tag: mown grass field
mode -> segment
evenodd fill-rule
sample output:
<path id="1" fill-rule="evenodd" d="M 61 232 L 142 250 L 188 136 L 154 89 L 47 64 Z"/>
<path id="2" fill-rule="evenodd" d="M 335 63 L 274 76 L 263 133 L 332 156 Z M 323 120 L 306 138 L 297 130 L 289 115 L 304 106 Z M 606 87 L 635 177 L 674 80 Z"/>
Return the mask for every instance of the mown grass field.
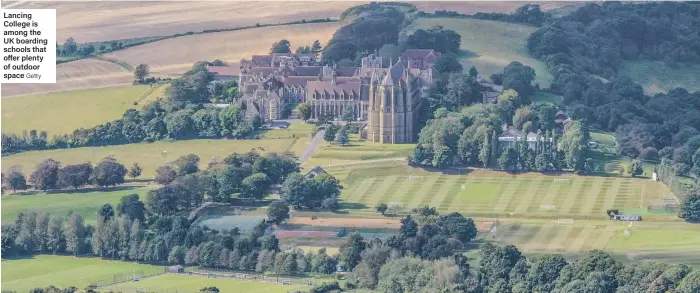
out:
<path id="1" fill-rule="evenodd" d="M 129 168 L 136 161 L 143 169 L 141 178 L 153 178 L 158 167 L 174 160 L 183 155 L 194 154 L 200 156 L 200 168 L 205 168 L 213 160 L 220 160 L 235 152 L 241 153 L 253 150 L 260 152 L 281 152 L 296 148 L 295 144 L 304 144 L 309 138 L 292 139 L 284 139 L 232 140 L 218 139 L 214 140 L 208 139 L 177 141 L 163 141 L 152 143 L 145 143 L 100 147 L 87 147 L 71 149 L 66 149 L 26 152 L 2 157 L 2 165 L 5 170 L 13 165 L 21 165 L 27 177 L 38 163 L 49 158 L 53 158 L 64 165 L 88 162 L 95 164 L 105 157 L 113 156 L 120 162 Z"/>
<path id="2" fill-rule="evenodd" d="M 427 29 L 435 25 L 440 25 L 445 28 L 455 30 L 462 38 L 462 43 L 460 48 L 463 52 L 462 57 L 462 64 L 466 70 L 474 65 L 483 77 L 488 77 L 494 73 L 501 73 L 504 67 L 513 61 L 518 61 L 535 69 L 536 73 L 535 82 L 544 88 L 548 87 L 553 78 L 549 71 L 544 63 L 529 56 L 526 47 L 527 37 L 537 29 L 536 27 L 496 21 L 472 19 L 444 18 L 419 18 L 406 30 L 411 31 L 420 28 Z"/>
<path id="3" fill-rule="evenodd" d="M 66 218 L 71 211 L 78 213 L 84 218 L 86 222 L 96 222 L 98 209 L 107 203 L 116 208 L 121 197 L 131 194 L 138 194 L 143 201 L 150 188 L 134 188 L 126 186 L 120 189 L 112 189 L 104 191 L 39 194 L 3 196 L 1 208 L 2 214 L 2 224 L 6 223 L 13 222 L 16 216 L 19 212 L 26 211 L 44 212 L 54 215 Z"/>
<path id="4" fill-rule="evenodd" d="M 127 109 L 138 107 L 148 101 L 164 95 L 165 85 L 155 88 L 143 85 L 139 86 L 128 85 L 115 87 L 85 90 L 70 91 L 2 99 L 2 132 L 21 134 L 23 130 L 35 129 L 39 131 L 44 130 L 50 135 L 67 134 L 78 128 L 87 128 L 120 118 Z M 144 100 L 136 107 L 133 103 L 145 95 Z"/>
<path id="5" fill-rule="evenodd" d="M 27 292 L 32 289 L 39 287 L 43 288 L 51 285 L 63 288 L 73 286 L 82 289 L 92 282 L 99 280 L 105 280 L 112 279 L 114 274 L 122 274 L 143 270 L 146 275 L 164 271 L 164 267 L 127 262 L 102 260 L 98 258 L 78 258 L 70 256 L 38 255 L 33 257 L 18 259 L 2 259 L 2 287 L 4 291 Z"/>
<path id="6" fill-rule="evenodd" d="M 359 140 L 357 135 L 350 135 L 350 142 L 344 146 L 333 143 L 333 144 L 323 141 L 312 155 L 310 159 L 304 163 L 304 167 L 315 166 L 324 166 L 349 163 L 361 161 L 394 158 L 404 158 L 412 154 L 416 144 L 382 144 Z"/>
<path id="7" fill-rule="evenodd" d="M 295 290 L 300 290 L 307 289 L 310 287 L 295 285 L 286 285 L 256 281 L 221 278 L 208 278 L 204 276 L 193 276 L 183 275 L 167 274 L 143 279 L 136 283 L 124 283 L 106 287 L 103 289 L 119 292 L 135 292 L 139 289 L 143 289 L 147 292 L 196 292 L 205 287 L 217 287 L 221 292 L 234 293 L 250 293 L 255 292 L 286 293 Z"/>
<path id="8" fill-rule="evenodd" d="M 651 95 L 662 92 L 667 92 L 672 89 L 679 87 L 684 88 L 691 92 L 700 90 L 700 85 L 697 80 L 700 80 L 700 65 L 695 65 L 681 64 L 676 68 L 672 68 L 659 61 L 625 61 L 620 64 L 619 71 L 621 74 L 629 76 L 634 81 L 642 86 L 647 94 Z"/>
<path id="9" fill-rule="evenodd" d="M 402 202 L 405 210 L 425 206 L 435 207 L 441 212 L 457 212 L 473 216 L 539 218 L 607 219 L 605 212 L 608 209 L 628 210 L 644 214 L 649 201 L 657 200 L 662 196 L 673 197 L 672 193 L 661 183 L 642 178 L 581 176 L 569 175 L 552 176 L 533 173 L 514 175 L 502 172 L 490 171 L 478 169 L 470 170 L 468 174 L 448 174 L 403 166 L 364 166 L 346 170 L 330 170 L 333 175 L 337 174 L 343 179 L 344 189 L 341 196 L 344 202 L 363 206 L 367 209 L 372 209 L 379 203 Z M 676 215 L 653 215 L 664 220 L 673 220 Z M 568 182 L 554 182 L 554 179 L 568 179 Z M 408 180 L 409 175 L 424 178 Z M 553 210 L 541 206 L 556 206 Z"/>

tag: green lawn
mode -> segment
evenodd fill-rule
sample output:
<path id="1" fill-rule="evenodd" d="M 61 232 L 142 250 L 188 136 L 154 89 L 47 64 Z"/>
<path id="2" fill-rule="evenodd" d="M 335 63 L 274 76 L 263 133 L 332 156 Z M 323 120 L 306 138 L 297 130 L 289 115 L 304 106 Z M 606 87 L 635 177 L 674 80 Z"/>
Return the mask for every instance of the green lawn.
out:
<path id="1" fill-rule="evenodd" d="M 176 292 L 198 292 L 201 288 L 208 287 L 217 287 L 221 292 L 232 293 L 266 292 L 267 293 L 286 293 L 295 290 L 308 290 L 308 286 L 286 285 L 255 281 L 224 278 L 208 278 L 204 276 L 192 276 L 184 275 L 166 274 L 140 280 L 138 283 L 124 283 L 117 285 L 105 287 L 104 289 L 119 292 L 131 292 L 142 288 L 146 292 L 165 292 L 169 291 Z"/>
<path id="2" fill-rule="evenodd" d="M 23 195 L 3 196 L 1 208 L 2 212 L 2 224 L 14 221 L 16 215 L 20 212 L 28 210 L 40 212 L 46 212 L 53 215 L 66 217 L 71 211 L 76 212 L 83 216 L 87 222 L 96 222 L 96 211 L 106 203 L 110 203 L 115 208 L 121 197 L 130 194 L 138 194 L 143 201 L 149 189 L 147 188 L 141 188 L 137 189 L 127 189 L 115 191 L 111 191 L 67 193 L 45 194 Z"/>
<path id="3" fill-rule="evenodd" d="M 496 21 L 473 19 L 443 18 L 417 18 L 407 30 L 410 32 L 418 28 L 426 29 L 436 25 L 440 25 L 447 29 L 455 30 L 462 38 L 461 50 L 464 51 L 462 64 L 466 70 L 474 65 L 482 76 L 487 77 L 494 73 L 502 73 L 504 67 L 513 61 L 518 61 L 535 69 L 536 73 L 535 82 L 544 88 L 548 88 L 553 78 L 549 71 L 544 63 L 529 56 L 526 47 L 526 41 L 530 34 L 538 29 L 535 27 Z"/>
<path id="4" fill-rule="evenodd" d="M 662 196 L 674 196 L 662 183 L 642 178 L 578 176 L 569 174 L 554 176 L 531 173 L 514 175 L 502 172 L 479 169 L 473 170 L 466 174 L 450 174 L 428 171 L 403 165 L 372 165 L 347 169 L 331 168 L 330 173 L 338 176 L 344 186 L 341 197 L 345 203 L 351 203 L 363 210 L 371 210 L 379 203 L 402 202 L 405 210 L 425 206 L 435 207 L 441 212 L 458 212 L 468 215 L 494 217 L 553 218 L 563 217 L 581 219 L 605 219 L 605 209 L 644 209 L 648 201 L 657 200 Z M 666 220 L 676 220 L 675 215 L 654 214 L 649 216 Z M 540 208 L 543 206 L 556 206 L 554 211 Z M 554 179 L 568 179 L 565 181 L 554 181 Z"/>
<path id="5" fill-rule="evenodd" d="M 104 157 L 113 156 L 124 165 L 130 166 L 135 162 L 139 163 L 143 170 L 141 178 L 154 178 L 157 167 L 174 160 L 180 156 L 192 153 L 200 156 L 200 168 L 206 168 L 209 162 L 222 159 L 234 152 L 247 152 L 255 149 L 260 152 L 284 152 L 298 143 L 304 143 L 294 139 L 287 139 L 232 140 L 219 139 L 215 140 L 206 140 L 164 141 L 152 143 L 145 143 L 121 145 L 104 147 L 94 147 L 26 152 L 2 157 L 2 164 L 5 170 L 13 165 L 21 165 L 27 177 L 38 163 L 49 158 L 57 159 L 63 165 L 87 162 L 97 163 Z"/>
<path id="6" fill-rule="evenodd" d="M 533 102 L 547 102 L 559 105 L 563 104 L 563 97 L 561 96 L 545 92 L 539 91 L 537 91 L 532 99 Z"/>
<path id="7" fill-rule="evenodd" d="M 368 160 L 372 160 L 392 158 L 404 158 L 412 154 L 416 144 L 382 144 L 359 140 L 357 135 L 350 135 L 350 142 L 344 146 L 329 143 L 324 141 L 312 155 L 310 159 L 303 166 L 313 166 L 317 165 L 326 166 L 329 164 L 341 164 Z"/>
<path id="8" fill-rule="evenodd" d="M 145 274 L 150 274 L 164 271 L 163 267 L 118 261 L 108 261 L 97 258 L 79 258 L 68 256 L 39 255 L 29 258 L 2 260 L 2 285 L 3 291 L 27 292 L 33 288 L 53 285 L 59 287 L 68 287 L 73 286 L 82 289 L 92 282 L 100 280 L 112 279 L 114 274 L 122 274 L 143 270 Z"/>
<path id="9" fill-rule="evenodd" d="M 655 94 L 661 92 L 666 92 L 677 87 L 682 87 L 691 92 L 700 90 L 700 83 L 697 82 L 700 80 L 700 65 L 691 65 L 681 64 L 676 68 L 671 68 L 660 61 L 625 61 L 620 64 L 619 68 L 619 72 L 632 78 L 632 80 L 641 85 L 647 94 Z"/>
<path id="10" fill-rule="evenodd" d="M 135 107 L 133 103 L 138 100 L 141 96 L 150 92 L 150 86 L 123 86 L 106 88 L 70 91 L 37 95 L 6 98 L 2 99 L 2 132 L 21 134 L 23 130 L 45 130 L 51 136 L 59 134 L 67 134 L 78 128 L 87 128 L 120 118 L 127 109 Z M 162 86 L 151 93 L 145 99 L 150 100 L 162 95 L 166 86 Z"/>

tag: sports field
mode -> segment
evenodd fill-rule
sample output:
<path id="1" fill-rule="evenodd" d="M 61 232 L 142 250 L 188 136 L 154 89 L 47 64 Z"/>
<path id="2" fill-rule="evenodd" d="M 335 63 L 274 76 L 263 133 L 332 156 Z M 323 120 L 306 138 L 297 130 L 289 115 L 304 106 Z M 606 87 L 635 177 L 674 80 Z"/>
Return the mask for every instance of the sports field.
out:
<path id="1" fill-rule="evenodd" d="M 21 135 L 23 130 L 35 129 L 39 131 L 46 130 L 49 136 L 67 134 L 78 128 L 87 128 L 120 118 L 127 109 L 139 107 L 150 100 L 154 100 L 164 94 L 164 90 L 167 86 L 152 87 L 143 85 L 137 86 L 128 85 L 115 87 L 95 89 L 70 91 L 9 98 L 2 98 L 2 133 L 13 133 Z M 133 105 L 135 101 L 143 98 L 138 106 Z"/>
<path id="2" fill-rule="evenodd" d="M 145 265 L 132 262 L 102 260 L 98 258 L 78 258 L 70 256 L 39 255 L 29 258 L 2 260 L 2 287 L 4 291 L 26 292 L 37 287 L 43 288 L 52 285 L 59 287 L 68 287 L 73 286 L 82 289 L 92 282 L 100 280 L 112 279 L 114 274 L 121 274 L 144 270 L 145 275 L 161 272 L 165 269 L 160 266 Z"/>
<path id="3" fill-rule="evenodd" d="M 105 291 L 126 292 L 196 292 L 205 287 L 217 287 L 221 292 L 232 293 L 269 293 L 286 293 L 292 290 L 300 290 L 310 288 L 306 286 L 290 285 L 253 281 L 223 278 L 208 278 L 204 276 L 192 276 L 184 275 L 167 274 L 143 279 L 136 283 L 124 283 L 116 285 L 104 287 Z"/>
<path id="4" fill-rule="evenodd" d="M 154 178 L 157 167 L 174 160 L 180 156 L 193 153 L 200 156 L 200 168 L 206 168 L 209 162 L 222 159 L 234 152 L 247 152 L 254 149 L 259 152 L 280 152 L 293 149 L 296 144 L 305 144 L 309 138 L 290 139 L 235 140 L 217 139 L 210 139 L 175 141 L 163 141 L 152 143 L 131 144 L 103 147 L 92 147 L 26 152 L 2 157 L 2 166 L 6 169 L 13 165 L 21 165 L 27 177 L 38 163 L 49 158 L 53 158 L 64 165 L 88 162 L 96 163 L 104 157 L 113 156 L 120 162 L 128 167 L 137 161 L 143 170 L 140 178 Z"/>
<path id="5" fill-rule="evenodd" d="M 98 209 L 108 202 L 115 208 L 121 197 L 131 194 L 139 194 L 141 200 L 144 200 L 149 188 L 132 188 L 126 187 L 119 190 L 91 192 L 62 193 L 3 196 L 1 207 L 3 224 L 13 222 L 17 214 L 20 212 L 29 210 L 39 212 L 45 212 L 54 215 L 65 217 L 72 211 L 80 214 L 89 223 L 96 222 Z"/>
<path id="6" fill-rule="evenodd" d="M 546 88 L 548 87 L 553 78 L 549 71 L 544 63 L 529 56 L 526 47 L 527 37 L 537 29 L 536 27 L 497 21 L 473 19 L 443 18 L 417 18 L 406 31 L 413 31 L 418 28 L 428 29 L 435 25 L 440 25 L 447 29 L 455 30 L 462 38 L 461 48 L 462 52 L 462 65 L 467 69 L 474 65 L 482 76 L 487 77 L 494 73 L 502 73 L 504 67 L 513 61 L 518 61 L 535 69 L 536 73 L 535 82 Z"/>
<path id="7" fill-rule="evenodd" d="M 403 166 L 375 166 L 351 169 L 347 174 L 342 174 L 343 170 L 337 170 L 340 176 L 345 176 L 344 189 L 341 196 L 344 202 L 358 204 L 372 210 L 378 203 L 401 203 L 404 210 L 425 206 L 435 207 L 442 212 L 458 212 L 472 216 L 490 216 L 534 218 L 541 217 L 551 218 L 606 219 L 605 210 L 612 209 L 630 210 L 645 215 L 647 202 L 658 199 L 663 196 L 672 197 L 672 193 L 661 183 L 639 178 L 578 176 L 572 175 L 550 176 L 534 173 L 518 175 L 478 169 L 470 170 L 468 174 L 447 174 Z M 653 215 L 653 217 L 672 218 L 676 215 Z"/>

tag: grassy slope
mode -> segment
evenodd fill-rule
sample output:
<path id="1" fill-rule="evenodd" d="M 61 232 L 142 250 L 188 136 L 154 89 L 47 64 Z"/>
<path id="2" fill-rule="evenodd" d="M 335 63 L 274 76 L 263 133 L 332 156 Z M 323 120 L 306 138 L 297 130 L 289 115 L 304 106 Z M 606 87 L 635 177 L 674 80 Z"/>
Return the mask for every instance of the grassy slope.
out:
<path id="1" fill-rule="evenodd" d="M 201 276 L 192 276 L 167 274 L 141 280 L 136 284 L 129 284 L 129 283 L 106 287 L 107 290 L 113 290 L 119 292 L 129 292 L 135 288 L 142 288 L 156 292 L 176 291 L 185 292 L 196 292 L 205 287 L 213 286 L 219 288 L 220 292 L 235 293 L 262 292 L 277 293 L 286 293 L 296 289 L 297 290 L 309 289 L 304 286 L 296 286 L 244 280 L 221 278 L 209 278 Z"/>
<path id="2" fill-rule="evenodd" d="M 329 143 L 324 141 L 312 155 L 310 159 L 304 165 L 305 167 L 318 165 L 339 164 L 368 160 L 391 158 L 404 158 L 412 154 L 415 144 L 382 144 L 359 140 L 357 135 L 354 134 L 350 136 L 350 143 L 344 146 Z"/>
<path id="3" fill-rule="evenodd" d="M 624 61 L 619 67 L 619 72 L 624 75 L 631 77 L 633 81 L 641 84 L 647 94 L 653 94 L 661 92 L 666 92 L 677 87 L 681 87 L 685 88 L 690 92 L 696 91 L 700 90 L 700 85 L 697 80 L 700 80 L 700 65 L 680 65 L 679 68 L 670 68 L 660 61 Z"/>
<path id="4" fill-rule="evenodd" d="M 93 126 L 120 118 L 126 110 L 134 107 L 133 103 L 140 97 L 149 91 L 149 86 L 134 86 L 129 85 L 109 88 L 72 91 L 2 99 L 2 132 L 21 134 L 23 130 L 35 129 L 40 131 L 44 130 L 48 132 L 49 136 L 70 133 L 77 128 Z M 161 86 L 148 95 L 145 100 L 151 100 L 163 95 L 166 86 Z"/>
<path id="5" fill-rule="evenodd" d="M 132 188 L 126 187 L 121 190 L 90 192 L 66 193 L 24 195 L 4 196 L 2 200 L 2 223 L 8 223 L 13 221 L 18 213 L 24 211 L 28 210 L 40 212 L 46 212 L 53 215 L 65 217 L 72 211 L 78 213 L 85 218 L 86 222 L 96 222 L 96 211 L 106 203 L 110 203 L 115 208 L 122 196 L 137 193 L 143 201 L 149 189 L 147 188 Z"/>
<path id="6" fill-rule="evenodd" d="M 5 169 L 17 164 L 23 167 L 24 173 L 28 176 L 37 164 L 45 159 L 52 158 L 59 161 L 63 165 L 87 162 L 96 163 L 104 157 L 113 156 L 123 164 L 129 166 L 135 162 L 139 163 L 143 170 L 141 178 L 153 178 L 157 167 L 176 159 L 180 156 L 192 153 L 200 156 L 200 167 L 205 168 L 210 161 L 215 158 L 221 159 L 234 152 L 247 152 L 261 146 L 266 152 L 279 152 L 287 150 L 295 140 L 290 138 L 285 139 L 235 140 L 207 140 L 165 141 L 150 143 L 131 144 L 105 147 L 88 147 L 72 149 L 67 149 L 26 152 L 2 157 L 2 164 Z"/>
<path id="7" fill-rule="evenodd" d="M 107 279 L 112 279 L 113 275 L 131 272 L 135 270 L 142 270 L 146 273 L 152 273 L 164 271 L 162 267 L 119 261 L 108 261 L 97 258 L 78 258 L 67 256 L 40 255 L 31 258 L 2 260 L 2 283 L 3 291 L 27 292 L 31 289 L 37 287 L 45 287 L 52 285 L 59 287 L 74 286 L 78 288 L 84 288 L 92 281 Z"/>
<path id="8" fill-rule="evenodd" d="M 544 63 L 529 56 L 526 49 L 526 41 L 529 35 L 536 30 L 536 27 L 527 26 L 510 23 L 486 20 L 447 18 L 418 18 L 408 30 L 412 31 L 418 28 L 429 28 L 435 25 L 440 25 L 448 29 L 452 29 L 462 36 L 462 44 L 460 49 L 464 51 L 463 60 L 463 66 L 467 69 L 474 65 L 482 76 L 487 77 L 493 73 L 502 72 L 503 68 L 512 61 L 518 61 L 535 69 L 537 74 L 535 82 L 539 83 L 543 88 L 547 88 L 552 80 L 552 76 Z"/>

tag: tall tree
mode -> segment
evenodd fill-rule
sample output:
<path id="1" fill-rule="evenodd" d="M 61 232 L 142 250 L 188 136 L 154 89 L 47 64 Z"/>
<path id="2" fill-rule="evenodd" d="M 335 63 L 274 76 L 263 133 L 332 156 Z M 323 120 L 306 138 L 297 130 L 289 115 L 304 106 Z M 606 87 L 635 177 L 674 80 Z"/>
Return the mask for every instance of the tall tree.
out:
<path id="1" fill-rule="evenodd" d="M 82 253 L 82 249 L 85 235 L 85 229 L 84 222 L 83 218 L 79 214 L 74 212 L 69 217 L 64 228 L 64 233 L 66 240 L 66 250 L 76 256 Z"/>
<path id="2" fill-rule="evenodd" d="M 311 118 L 311 113 L 312 115 L 310 104 L 306 103 L 302 103 L 298 105 L 296 109 L 297 114 L 302 120 L 306 121 Z"/>
<path id="3" fill-rule="evenodd" d="M 681 206 L 681 209 L 679 213 L 679 217 L 689 222 L 695 222 L 700 221 L 700 195 L 695 194 L 691 194 L 684 200 Z"/>
<path id="4" fill-rule="evenodd" d="M 267 213 L 267 217 L 268 221 L 274 223 L 278 225 L 290 218 L 289 207 L 287 203 L 283 201 L 279 200 L 273 202 L 268 206 Z"/>
<path id="5" fill-rule="evenodd" d="M 135 180 L 135 178 L 140 176 L 142 172 L 142 169 L 138 163 L 133 163 L 133 164 L 128 171 L 128 176 L 132 178 L 132 180 Z"/>
<path id="6" fill-rule="evenodd" d="M 262 173 L 254 173 L 243 180 L 241 184 L 241 192 L 240 196 L 243 198 L 250 198 L 254 199 L 261 200 L 267 195 L 267 191 L 270 184 L 270 180 L 266 174 Z"/>
<path id="7" fill-rule="evenodd" d="M 270 53 L 291 53 L 291 49 L 289 40 L 283 39 L 274 43 L 273 44 L 270 50 Z"/>
<path id="8" fill-rule="evenodd" d="M 353 269 L 358 265 L 361 260 L 361 252 L 365 249 L 366 245 L 362 236 L 357 232 L 352 232 L 347 238 L 344 244 L 340 248 L 340 259 L 344 264 L 345 268 L 349 271 Z"/>
<path id="9" fill-rule="evenodd" d="M 95 167 L 94 172 L 94 177 L 95 183 L 99 186 L 115 186 L 124 183 L 124 177 L 128 171 L 127 170 L 124 165 L 121 164 L 111 157 L 106 157 Z"/>
<path id="10" fill-rule="evenodd" d="M 126 215 L 129 219 L 134 220 L 138 220 L 142 223 L 145 219 L 146 212 L 144 203 L 139 200 L 139 194 L 131 194 L 129 195 L 123 196 L 117 206 L 117 211 L 119 216 Z"/>
<path id="11" fill-rule="evenodd" d="M 7 174 L 4 174 L 4 185 L 9 188 L 16 192 L 16 190 L 23 190 L 28 188 L 26 183 L 26 179 L 24 175 L 21 170 L 21 166 L 15 165 L 9 168 Z"/>
<path id="12" fill-rule="evenodd" d="M 85 164 L 68 165 L 60 169 L 58 173 L 58 182 L 59 186 L 64 187 L 72 187 L 77 190 L 81 186 L 89 184 L 91 176 L 93 172 L 93 166 L 89 163 L 83 163 Z"/>
<path id="13" fill-rule="evenodd" d="M 135 68 L 134 73 L 134 78 L 140 82 L 144 82 L 145 78 L 149 75 L 149 66 L 145 64 L 140 64 Z"/>
<path id="14" fill-rule="evenodd" d="M 60 167 L 60 163 L 52 159 L 48 159 L 38 164 L 35 170 L 31 175 L 29 181 L 34 184 L 34 187 L 45 191 L 49 189 L 53 189 L 57 187 L 58 179 L 58 172 Z"/>

